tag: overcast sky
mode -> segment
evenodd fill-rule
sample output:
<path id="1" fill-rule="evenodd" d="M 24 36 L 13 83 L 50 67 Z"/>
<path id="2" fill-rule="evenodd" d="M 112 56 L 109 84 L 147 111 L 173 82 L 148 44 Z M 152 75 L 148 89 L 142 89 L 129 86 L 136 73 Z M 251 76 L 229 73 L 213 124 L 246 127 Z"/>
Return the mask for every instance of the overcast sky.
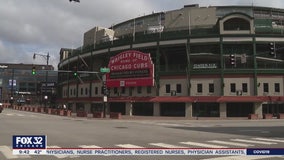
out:
<path id="1" fill-rule="evenodd" d="M 198 4 L 201 6 L 242 5 L 250 5 L 271 7 L 280 8 L 284 8 L 284 0 L 195 0 L 83 0 L 79 3 L 74 2 L 70 3 L 69 0 L 0 0 L 0 63 L 15 63 L 38 64 L 46 64 L 46 60 L 40 56 L 33 60 L 33 53 L 45 54 L 50 53 L 50 63 L 56 68 L 59 61 L 59 52 L 61 48 L 76 48 L 82 45 L 83 41 L 83 33 L 96 26 L 109 27 L 114 24 L 139 16 L 150 14 L 154 11 L 156 12 L 172 10 L 183 8 L 184 5 L 193 4 Z"/>

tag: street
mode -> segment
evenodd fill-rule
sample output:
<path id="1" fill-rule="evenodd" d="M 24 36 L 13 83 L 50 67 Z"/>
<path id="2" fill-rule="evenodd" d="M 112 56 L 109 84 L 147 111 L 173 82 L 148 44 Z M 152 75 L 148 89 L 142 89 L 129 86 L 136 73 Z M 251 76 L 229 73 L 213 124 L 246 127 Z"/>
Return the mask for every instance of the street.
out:
<path id="1" fill-rule="evenodd" d="M 47 148 L 180 148 L 184 147 L 195 148 L 283 148 L 284 144 L 284 120 L 280 119 L 261 120 L 174 120 L 164 119 L 166 120 L 141 119 L 137 120 L 133 119 L 120 119 L 116 120 L 110 119 L 98 119 L 76 118 L 23 111 L 8 109 L 4 109 L 0 116 L 0 159 L 71 159 L 78 160 L 84 159 L 88 160 L 101 159 L 139 159 L 143 160 L 154 159 L 173 159 L 177 160 L 182 159 L 201 159 L 206 160 L 241 159 L 245 159 L 249 160 L 256 159 L 262 159 L 266 160 L 271 159 L 284 159 L 284 156 L 263 156 L 259 157 L 253 156 L 191 156 L 193 157 L 185 156 L 80 156 L 76 155 L 72 156 L 58 155 L 54 156 L 18 155 L 12 155 L 12 135 L 47 135 Z"/>

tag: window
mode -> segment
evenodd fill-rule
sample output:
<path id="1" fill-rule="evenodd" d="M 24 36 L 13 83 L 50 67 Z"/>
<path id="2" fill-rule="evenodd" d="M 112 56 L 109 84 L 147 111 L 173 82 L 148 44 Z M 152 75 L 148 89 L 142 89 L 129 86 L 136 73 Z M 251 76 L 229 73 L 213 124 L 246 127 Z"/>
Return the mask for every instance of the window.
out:
<path id="1" fill-rule="evenodd" d="M 114 94 L 117 94 L 118 92 L 118 88 L 116 86 L 114 89 Z"/>
<path id="2" fill-rule="evenodd" d="M 214 83 L 209 83 L 209 93 L 214 93 Z"/>
<path id="3" fill-rule="evenodd" d="M 181 93 L 181 84 L 177 84 L 176 87 L 176 93 Z"/>
<path id="4" fill-rule="evenodd" d="M 95 93 L 97 96 L 98 92 L 98 87 L 95 87 Z"/>
<path id="5" fill-rule="evenodd" d="M 197 84 L 197 91 L 198 93 L 202 93 L 202 84 Z"/>
<path id="6" fill-rule="evenodd" d="M 242 83 L 242 92 L 248 92 L 248 87 L 247 83 Z"/>
<path id="7" fill-rule="evenodd" d="M 250 24 L 248 20 L 241 18 L 231 18 L 224 22 L 224 30 L 250 30 Z"/>
<path id="8" fill-rule="evenodd" d="M 101 86 L 101 94 L 104 94 L 104 88 L 105 87 Z"/>
<path id="9" fill-rule="evenodd" d="M 263 92 L 269 92 L 269 87 L 268 83 L 263 83 Z"/>
<path id="10" fill-rule="evenodd" d="M 121 94 L 125 94 L 125 87 L 122 87 L 121 90 Z"/>
<path id="11" fill-rule="evenodd" d="M 130 87 L 129 90 L 129 95 L 132 96 L 132 92 L 134 89 L 134 87 Z"/>
<path id="12" fill-rule="evenodd" d="M 88 88 L 85 88 L 85 95 L 88 95 Z"/>
<path id="13" fill-rule="evenodd" d="M 236 84 L 235 83 L 231 83 L 230 86 L 231 93 L 232 92 L 236 92 Z"/>
<path id="14" fill-rule="evenodd" d="M 72 89 L 70 89 L 70 96 L 72 96 Z"/>
<path id="15" fill-rule="evenodd" d="M 151 94 L 151 91 L 152 87 L 151 86 L 147 86 L 147 93 L 150 94 Z"/>
<path id="16" fill-rule="evenodd" d="M 275 83 L 274 86 L 275 93 L 276 92 L 280 92 L 280 84 L 279 83 Z"/>
<path id="17" fill-rule="evenodd" d="M 81 95 L 83 95 L 83 88 L 81 88 Z"/>
<path id="18" fill-rule="evenodd" d="M 170 84 L 166 84 L 166 93 L 170 93 Z"/>
<path id="19" fill-rule="evenodd" d="M 143 87 L 139 86 L 137 88 L 137 93 L 140 94 L 142 93 L 142 88 Z"/>

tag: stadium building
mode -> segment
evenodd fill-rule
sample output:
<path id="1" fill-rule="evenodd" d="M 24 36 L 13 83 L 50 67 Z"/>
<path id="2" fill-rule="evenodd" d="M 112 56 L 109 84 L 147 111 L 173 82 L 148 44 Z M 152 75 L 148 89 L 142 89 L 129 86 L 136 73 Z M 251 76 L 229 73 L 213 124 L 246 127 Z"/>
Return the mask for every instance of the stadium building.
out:
<path id="1" fill-rule="evenodd" d="M 107 28 L 101 27 L 95 27 L 84 34 L 83 45 L 75 49 L 61 48 L 60 53 L 60 61 L 58 65 L 59 73 L 59 97 L 58 101 L 65 104 L 75 112 L 80 110 L 90 113 L 103 110 L 106 105 L 106 113 L 119 112 L 123 115 L 166 116 L 175 116 L 191 118 L 198 117 L 218 117 L 222 118 L 237 117 L 246 117 L 250 114 L 258 114 L 259 118 L 264 114 L 269 113 L 275 115 L 284 112 L 284 98 L 283 94 L 284 88 L 284 9 L 252 6 L 217 6 L 201 7 L 197 5 L 187 5 L 180 9 L 150 14 L 125 21 Z"/>

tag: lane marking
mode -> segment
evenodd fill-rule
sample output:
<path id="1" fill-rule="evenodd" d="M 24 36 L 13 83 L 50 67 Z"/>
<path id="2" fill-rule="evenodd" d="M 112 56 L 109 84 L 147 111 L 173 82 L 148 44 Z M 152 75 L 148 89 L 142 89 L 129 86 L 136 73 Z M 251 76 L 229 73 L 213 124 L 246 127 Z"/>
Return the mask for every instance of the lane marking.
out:
<path id="1" fill-rule="evenodd" d="M 116 146 L 123 148 L 146 148 L 144 147 L 131 144 L 117 144 Z"/>
<path id="2" fill-rule="evenodd" d="M 271 139 L 265 138 L 251 138 L 254 139 L 264 141 L 278 142 L 284 142 L 284 140 Z"/>
<path id="3" fill-rule="evenodd" d="M 60 159 L 63 158 L 68 158 L 66 157 L 71 158 L 76 158 L 80 156 L 76 155 L 72 156 L 74 155 L 51 155 L 54 156 Z M 47 148 L 51 148 L 49 149 L 56 148 L 61 148 L 63 147 L 55 146 L 47 146 Z"/>
<path id="4" fill-rule="evenodd" d="M 229 148 L 226 146 L 214 145 L 202 143 L 193 142 L 187 141 L 189 142 L 179 142 L 182 144 L 190 145 L 203 147 L 212 148 Z"/>
<path id="5" fill-rule="evenodd" d="M 103 148 L 95 145 L 79 145 L 80 148 Z"/>
<path id="6" fill-rule="evenodd" d="M 255 146 L 251 144 L 247 144 L 234 142 L 221 141 L 217 140 L 211 140 L 213 141 L 208 141 L 206 142 L 215 143 L 228 145 L 239 146 L 244 147 Z"/>
<path id="7" fill-rule="evenodd" d="M 278 143 L 269 142 L 257 141 L 251 140 L 237 139 L 230 139 L 233 141 L 243 142 L 250 143 L 264 144 L 270 145 L 272 144 L 276 144 Z"/>
<path id="8" fill-rule="evenodd" d="M 4 156 L 8 159 L 24 158 L 32 158 L 30 156 L 26 155 L 13 155 L 13 152 L 11 148 L 7 146 L 0 146 L 0 152 L 2 152 Z"/>
<path id="9" fill-rule="evenodd" d="M 167 148 L 185 148 L 185 147 L 173 145 L 164 143 L 149 143 L 149 145 L 158 146 L 158 147 Z"/>

